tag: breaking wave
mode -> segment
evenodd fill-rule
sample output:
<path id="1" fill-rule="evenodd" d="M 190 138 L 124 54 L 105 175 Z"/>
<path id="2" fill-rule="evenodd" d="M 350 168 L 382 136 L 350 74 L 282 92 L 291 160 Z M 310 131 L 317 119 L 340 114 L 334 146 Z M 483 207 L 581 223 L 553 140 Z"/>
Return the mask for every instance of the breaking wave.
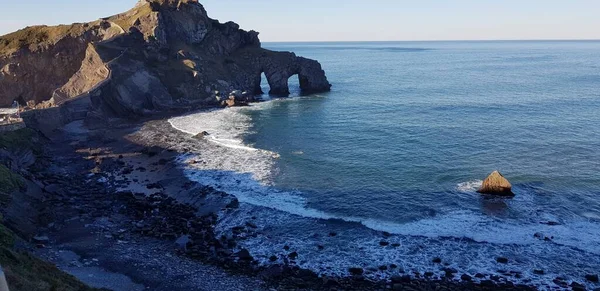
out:
<path id="1" fill-rule="evenodd" d="M 343 274 L 351 264 L 367 264 L 377 261 L 402 261 L 405 268 L 416 270 L 424 270 L 430 267 L 428 263 L 433 256 L 462 257 L 460 262 L 453 266 L 467 273 L 473 273 L 473 265 L 480 272 L 498 270 L 493 257 L 505 255 L 508 251 L 528 256 L 520 262 L 515 262 L 512 267 L 529 270 L 538 265 L 553 265 L 557 274 L 574 274 L 583 271 L 570 264 L 554 264 L 561 261 L 555 254 L 564 254 L 574 257 L 583 256 L 581 252 L 596 255 L 587 259 L 600 261 L 600 224 L 592 219 L 574 218 L 556 225 L 542 224 L 542 220 L 554 220 L 551 213 L 528 217 L 528 222 L 499 218 L 469 209 L 442 211 L 436 216 L 403 223 L 369 218 L 334 214 L 309 207 L 304 194 L 298 190 L 277 188 L 273 183 L 273 176 L 277 174 L 277 153 L 257 148 L 244 143 L 244 136 L 252 132 L 252 119 L 247 110 L 260 110 L 272 105 L 272 101 L 246 107 L 207 111 L 170 119 L 169 123 L 177 130 L 192 135 L 204 132 L 210 134 L 202 140 L 198 140 L 193 153 L 180 156 L 179 161 L 190 179 L 216 188 L 236 196 L 242 204 L 243 211 L 222 218 L 217 228 L 225 231 L 234 226 L 241 225 L 252 216 L 258 216 L 261 227 L 268 227 L 272 233 L 250 238 L 242 243 L 267 264 L 269 256 L 281 251 L 282 245 L 292 242 L 300 253 L 310 254 L 312 259 L 307 258 L 300 265 L 326 273 Z M 315 240 L 305 236 L 307 232 L 326 233 L 332 231 L 342 233 L 329 252 L 315 253 L 314 248 Z M 421 249 L 419 255 L 412 253 L 391 253 L 377 245 L 380 238 L 372 231 L 387 232 L 408 250 Z M 464 195 L 474 195 L 482 180 L 472 180 L 457 184 L 455 190 Z M 342 256 L 349 251 L 360 253 L 365 258 L 361 262 Z M 342 221 L 346 226 L 340 228 L 339 223 L 315 223 L 315 221 Z M 534 198 L 531 193 L 525 193 L 521 199 L 525 202 Z M 552 254 L 536 255 L 541 249 Z M 525 213 L 534 213 L 536 209 L 525 209 Z M 300 151 L 291 154 L 301 155 Z M 326 244 L 321 237 L 320 243 Z"/>

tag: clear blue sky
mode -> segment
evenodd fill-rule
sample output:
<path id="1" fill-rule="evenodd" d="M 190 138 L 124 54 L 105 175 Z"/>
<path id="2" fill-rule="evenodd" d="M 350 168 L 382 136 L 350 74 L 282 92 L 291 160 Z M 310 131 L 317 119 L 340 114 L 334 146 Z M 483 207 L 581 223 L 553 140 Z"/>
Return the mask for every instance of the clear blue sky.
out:
<path id="1" fill-rule="evenodd" d="M 261 32 L 261 41 L 332 41 L 385 40 L 463 40 L 504 39 L 600 39 L 600 0 L 416 0 L 410 1 L 390 0 L 207 0 L 202 2 L 212 17 L 224 21 L 232 20 L 238 23 L 245 29 L 253 29 Z M 85 22 L 125 11 L 134 6 L 137 0 L 0 0 L 0 34 L 4 34 L 28 25 Z"/>

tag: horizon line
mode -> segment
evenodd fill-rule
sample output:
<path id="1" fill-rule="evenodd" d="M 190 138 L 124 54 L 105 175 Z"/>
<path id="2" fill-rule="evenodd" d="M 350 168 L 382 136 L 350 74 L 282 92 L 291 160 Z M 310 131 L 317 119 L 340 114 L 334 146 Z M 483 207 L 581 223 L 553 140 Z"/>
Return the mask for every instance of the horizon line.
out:
<path id="1" fill-rule="evenodd" d="M 293 40 L 269 41 L 261 41 L 261 43 L 347 43 L 370 42 L 553 42 L 565 42 L 588 41 L 600 41 L 600 38 L 596 39 L 464 39 L 432 40 L 299 40 L 301 41 Z"/>

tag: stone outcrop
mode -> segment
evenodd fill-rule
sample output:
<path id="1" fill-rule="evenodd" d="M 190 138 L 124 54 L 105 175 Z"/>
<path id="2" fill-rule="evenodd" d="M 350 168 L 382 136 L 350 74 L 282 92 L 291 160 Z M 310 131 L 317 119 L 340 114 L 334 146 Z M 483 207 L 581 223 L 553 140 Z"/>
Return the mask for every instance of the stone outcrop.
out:
<path id="1" fill-rule="evenodd" d="M 494 171 L 483 181 L 482 185 L 477 192 L 484 194 L 489 194 L 501 196 L 514 196 L 511 183 L 498 171 Z"/>
<path id="2" fill-rule="evenodd" d="M 16 99 L 23 103 L 30 101 L 37 103 L 49 100 L 52 96 L 53 91 L 65 84 L 78 71 L 85 56 L 88 44 L 109 39 L 123 31 L 110 22 L 102 20 L 84 24 L 63 25 L 54 27 L 40 26 L 31 27 L 0 37 L 0 107 L 6 107 Z"/>
<path id="3" fill-rule="evenodd" d="M 60 118 L 68 121 L 86 114 L 95 120 L 101 116 L 134 117 L 172 110 L 209 105 L 238 105 L 253 99 L 246 96 L 229 100 L 230 93 L 237 91 L 253 95 L 261 93 L 261 74 L 264 73 L 270 86 L 270 95 L 289 96 L 288 79 L 297 74 L 302 93 L 315 93 L 329 91 L 331 87 L 320 64 L 316 61 L 297 56 L 290 52 L 276 52 L 262 48 L 257 32 L 241 30 L 234 22 L 221 23 L 209 17 L 203 6 L 195 0 L 141 0 L 134 8 L 127 12 L 89 23 L 51 27 L 43 26 L 31 27 L 0 37 L 0 107 L 8 105 L 15 99 L 40 108 L 62 106 L 76 99 L 87 99 L 71 109 L 59 111 L 71 114 Z"/>

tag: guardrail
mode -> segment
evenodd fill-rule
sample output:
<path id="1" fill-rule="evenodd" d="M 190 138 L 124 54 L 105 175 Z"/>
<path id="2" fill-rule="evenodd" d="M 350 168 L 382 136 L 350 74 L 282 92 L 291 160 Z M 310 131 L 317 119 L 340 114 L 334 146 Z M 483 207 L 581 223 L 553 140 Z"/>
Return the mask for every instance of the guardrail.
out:
<path id="1" fill-rule="evenodd" d="M 0 291 L 9 291 L 9 290 L 5 275 L 1 266 L 0 267 Z"/>
<path id="2" fill-rule="evenodd" d="M 19 110 L 18 108 L 0 108 L 0 115 L 11 115 L 18 114 Z"/>

